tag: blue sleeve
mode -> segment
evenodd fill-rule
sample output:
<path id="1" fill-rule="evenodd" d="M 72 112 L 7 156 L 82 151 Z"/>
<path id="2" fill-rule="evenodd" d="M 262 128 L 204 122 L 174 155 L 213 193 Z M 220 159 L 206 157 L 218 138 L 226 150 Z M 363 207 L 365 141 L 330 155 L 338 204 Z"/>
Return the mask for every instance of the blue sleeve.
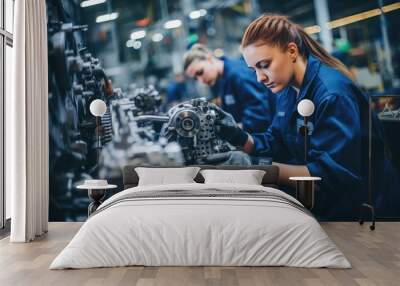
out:
<path id="1" fill-rule="evenodd" d="M 167 102 L 171 102 L 175 100 L 176 100 L 176 96 L 175 87 L 173 84 L 169 84 L 167 87 L 166 95 L 167 101 Z"/>
<path id="2" fill-rule="evenodd" d="M 260 84 L 254 79 L 245 77 L 240 80 L 239 79 L 237 89 L 240 95 L 240 103 L 243 108 L 242 111 L 242 118 L 241 122 L 243 126 L 243 129 L 249 132 L 261 132 L 267 130 L 272 121 L 275 114 L 275 95 Z"/>
<path id="3" fill-rule="evenodd" d="M 167 102 L 172 102 L 181 100 L 182 96 L 182 87 L 177 83 L 175 82 L 168 84 L 166 94 Z"/>
<path id="4" fill-rule="evenodd" d="M 262 133 L 255 133 L 251 135 L 254 141 L 254 149 L 253 154 L 259 156 L 268 157 L 272 157 L 274 161 L 281 162 L 286 162 L 290 160 L 289 153 L 286 149 L 285 145 L 282 139 L 282 135 L 280 131 L 281 130 L 280 125 L 280 117 L 275 116 L 272 123 L 266 132 Z"/>
<path id="5" fill-rule="evenodd" d="M 314 118 L 314 131 L 310 138 L 310 146 L 308 154 L 308 162 L 307 166 L 312 176 L 318 176 L 322 178 L 322 183 L 330 189 L 335 189 L 352 186 L 355 187 L 360 185 L 362 178 L 362 164 L 361 156 L 362 156 L 360 112 L 356 99 L 349 95 L 332 94 L 318 104 L 318 108 Z"/>

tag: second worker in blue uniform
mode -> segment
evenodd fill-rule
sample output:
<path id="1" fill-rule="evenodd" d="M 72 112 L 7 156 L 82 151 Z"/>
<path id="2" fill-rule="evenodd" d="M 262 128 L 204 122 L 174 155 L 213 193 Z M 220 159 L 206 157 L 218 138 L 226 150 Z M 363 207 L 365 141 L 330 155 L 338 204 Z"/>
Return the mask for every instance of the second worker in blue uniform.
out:
<path id="1" fill-rule="evenodd" d="M 220 97 L 222 102 L 221 106 L 223 110 L 231 114 L 246 132 L 261 132 L 266 131 L 272 121 L 275 114 L 275 108 L 276 96 L 264 86 L 258 82 L 251 71 L 246 65 L 243 59 L 232 60 L 225 57 L 219 58 L 214 57 L 206 47 L 200 44 L 196 44 L 185 54 L 184 61 L 184 68 L 186 75 L 212 87 Z"/>

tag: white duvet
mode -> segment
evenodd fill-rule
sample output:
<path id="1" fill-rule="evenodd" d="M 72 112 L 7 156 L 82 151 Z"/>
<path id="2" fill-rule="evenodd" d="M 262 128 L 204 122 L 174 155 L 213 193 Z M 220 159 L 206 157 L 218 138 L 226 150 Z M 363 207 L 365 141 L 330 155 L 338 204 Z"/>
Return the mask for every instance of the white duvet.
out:
<path id="1" fill-rule="evenodd" d="M 179 190 L 206 192 L 211 189 L 219 191 L 241 191 L 245 190 L 264 191 L 300 205 L 294 198 L 276 189 L 261 186 L 230 184 L 193 184 L 138 187 L 128 189 L 111 197 L 100 206 L 99 212 L 89 218 L 72 240 L 50 265 L 50 269 L 103 267 L 136 265 L 157 266 L 277 266 L 351 268 L 350 264 L 342 253 L 330 239 L 313 216 L 292 205 L 279 200 L 266 200 L 261 198 L 231 197 L 196 197 L 146 198 L 116 201 L 137 192 Z"/>

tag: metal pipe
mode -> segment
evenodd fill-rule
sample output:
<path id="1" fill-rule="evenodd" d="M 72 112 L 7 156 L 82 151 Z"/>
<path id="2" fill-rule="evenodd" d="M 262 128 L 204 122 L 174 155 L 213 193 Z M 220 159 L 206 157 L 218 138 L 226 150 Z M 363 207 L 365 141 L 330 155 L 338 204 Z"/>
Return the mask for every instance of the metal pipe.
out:
<path id="1" fill-rule="evenodd" d="M 322 42 L 325 49 L 330 53 L 332 52 L 333 48 L 333 39 L 332 32 L 329 28 L 328 26 L 328 22 L 330 21 L 328 5 L 327 0 L 314 0 L 314 4 L 316 16 L 317 23 L 320 27 L 321 28 L 321 32 L 320 33 Z"/>

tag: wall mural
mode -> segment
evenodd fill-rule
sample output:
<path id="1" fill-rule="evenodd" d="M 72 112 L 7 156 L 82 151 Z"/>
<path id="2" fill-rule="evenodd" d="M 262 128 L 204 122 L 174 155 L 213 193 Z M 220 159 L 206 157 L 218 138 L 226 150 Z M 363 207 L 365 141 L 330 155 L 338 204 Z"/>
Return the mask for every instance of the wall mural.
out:
<path id="1" fill-rule="evenodd" d="M 67 5 L 62 1 L 47 1 L 48 17 L 49 81 L 50 199 L 50 221 L 82 221 L 86 219 L 89 200 L 86 192 L 77 190 L 76 186 L 85 179 L 105 178 L 110 182 L 118 185 L 117 191 L 122 190 L 122 167 L 129 164 L 140 165 L 178 166 L 197 164 L 223 164 L 236 165 L 271 164 L 271 158 L 250 156 L 218 136 L 219 121 L 223 119 L 216 105 L 206 98 L 183 98 L 178 102 L 166 104 L 166 97 L 153 84 L 144 84 L 127 89 L 122 89 L 115 85 L 102 67 L 102 61 L 93 54 L 84 36 L 89 26 L 81 25 L 79 7 L 75 5 Z M 101 99 L 106 105 L 105 113 L 100 117 L 94 117 L 96 107 L 101 109 L 102 105 L 91 104 Z"/>
<path id="2" fill-rule="evenodd" d="M 100 60 L 90 53 L 83 39 L 83 35 L 88 27 L 84 25 L 76 25 L 70 15 L 75 11 L 69 10 L 58 1 L 49 1 L 48 6 L 49 76 L 49 87 L 50 173 L 51 201 L 50 220 L 81 220 L 86 218 L 86 212 L 89 201 L 85 193 L 76 190 L 76 185 L 84 179 L 103 178 L 113 181 L 121 187 L 121 168 L 127 164 L 161 166 L 178 166 L 194 164 L 232 164 L 247 165 L 251 164 L 250 157 L 216 136 L 215 131 L 218 115 L 211 104 L 204 98 L 189 100 L 177 104 L 162 112 L 162 98 L 157 90 L 151 85 L 136 88 L 129 94 L 112 85 L 101 64 Z M 99 99 L 106 103 L 107 109 L 102 118 L 96 118 L 90 111 L 91 103 Z"/>

